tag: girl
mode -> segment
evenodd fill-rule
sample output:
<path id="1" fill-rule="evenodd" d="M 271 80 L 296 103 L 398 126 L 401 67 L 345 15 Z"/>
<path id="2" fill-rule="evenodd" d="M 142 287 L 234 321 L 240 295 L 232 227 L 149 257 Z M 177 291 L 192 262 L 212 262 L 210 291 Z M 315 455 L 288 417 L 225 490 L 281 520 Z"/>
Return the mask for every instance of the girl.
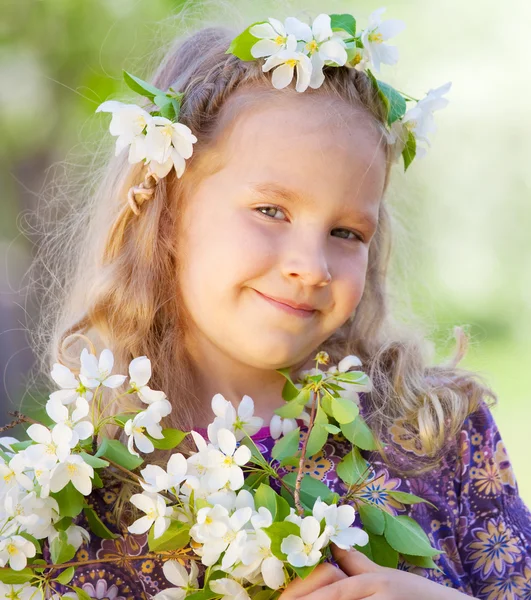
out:
<path id="1" fill-rule="evenodd" d="M 165 392 L 175 406 L 167 426 L 201 431 L 211 420 L 210 401 L 217 392 L 237 406 L 245 394 L 253 397 L 256 414 L 269 423 L 281 400 L 284 379 L 276 370 L 290 366 L 293 376 L 312 367 L 315 353 L 326 350 L 334 364 L 345 355 L 357 354 L 374 384 L 372 392 L 361 395 L 361 411 L 385 447 L 385 453 L 365 453 L 375 470 L 359 495 L 393 514 L 410 514 L 420 523 L 441 553 L 436 560 L 440 570 L 424 569 L 401 561 L 399 570 L 381 567 L 359 552 L 336 552 L 337 567 L 323 563 L 306 579 L 291 583 L 280 598 L 411 600 L 475 597 L 488 599 L 531 598 L 531 515 L 522 500 L 503 444 L 487 404 L 497 397 L 475 374 L 457 367 L 466 350 L 466 340 L 458 329 L 456 355 L 447 365 L 427 365 L 427 342 L 413 332 L 399 328 L 389 312 L 386 285 L 391 246 L 392 216 L 385 200 L 395 150 L 385 130 L 386 108 L 363 71 L 346 67 L 325 69 L 323 85 L 299 93 L 293 84 L 277 90 L 257 61 L 245 62 L 226 52 L 235 32 L 209 27 L 174 45 L 152 79 L 155 87 L 185 92 L 179 119 L 198 137 L 182 178 L 173 171 L 126 201 L 129 189 L 145 179 L 145 167 L 129 164 L 124 152 L 110 161 L 93 196 L 76 211 L 77 230 L 65 230 L 54 272 L 63 287 L 62 302 L 54 307 L 47 357 L 74 368 L 72 341 L 89 338 L 96 348 L 111 347 L 118 372 L 124 372 L 132 357 L 147 355 L 154 366 L 150 385 Z M 74 583 L 96 598 L 183 597 L 176 592 L 160 593 L 170 586 L 156 561 L 143 558 L 147 536 L 134 536 L 118 528 L 116 516 L 122 506 L 112 488 L 93 492 L 93 506 L 119 535 L 115 540 L 93 540 L 81 547 Z M 308 473 L 341 492 L 334 468 L 348 446 L 336 435 L 306 467 Z M 390 496 L 390 491 L 414 492 L 432 503 L 407 506 Z M 265 455 L 271 450 L 274 440 L 267 425 L 253 437 Z"/>

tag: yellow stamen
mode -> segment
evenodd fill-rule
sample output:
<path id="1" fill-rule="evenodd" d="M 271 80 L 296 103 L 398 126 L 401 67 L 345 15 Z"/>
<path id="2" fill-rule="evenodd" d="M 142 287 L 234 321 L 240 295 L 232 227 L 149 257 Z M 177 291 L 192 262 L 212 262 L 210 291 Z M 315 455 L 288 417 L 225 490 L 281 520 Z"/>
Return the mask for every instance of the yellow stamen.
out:
<path id="1" fill-rule="evenodd" d="M 286 38 L 280 35 L 279 35 L 275 38 L 274 42 L 278 45 L 282 45 L 285 43 L 286 39 Z"/>
<path id="2" fill-rule="evenodd" d="M 71 464 L 71 463 L 67 465 L 67 469 L 70 474 L 73 475 L 78 472 L 78 466 L 75 464 Z"/>
<path id="3" fill-rule="evenodd" d="M 8 544 L 6 548 L 9 555 L 12 556 L 18 553 L 18 548 L 13 544 Z"/>
<path id="4" fill-rule="evenodd" d="M 288 59 L 286 62 L 287 65 L 293 68 L 294 67 L 297 65 L 297 60 L 295 59 Z"/>
<path id="5" fill-rule="evenodd" d="M 315 40 L 311 40 L 313 41 L 308 42 L 305 47 L 307 51 L 311 54 L 318 50 L 318 45 L 316 41 Z"/>
<path id="6" fill-rule="evenodd" d="M 383 43 L 383 37 L 381 33 L 372 32 L 368 37 L 368 40 L 373 43 Z"/>

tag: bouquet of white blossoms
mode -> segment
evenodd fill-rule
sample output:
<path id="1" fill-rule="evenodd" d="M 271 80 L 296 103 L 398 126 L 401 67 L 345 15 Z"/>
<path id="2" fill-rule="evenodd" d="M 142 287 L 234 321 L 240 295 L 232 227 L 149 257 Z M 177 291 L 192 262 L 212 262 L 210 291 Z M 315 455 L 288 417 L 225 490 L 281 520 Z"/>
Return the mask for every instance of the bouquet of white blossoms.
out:
<path id="1" fill-rule="evenodd" d="M 127 376 L 111 374 L 114 360 L 111 350 L 103 350 L 99 358 L 83 349 L 79 376 L 57 362 L 50 373 L 60 389 L 50 394 L 42 424 L 17 413 L 17 422 L 30 422 L 25 442 L 8 437 L 0 438 L 0 597 L 28 599 L 69 597 L 87 600 L 87 593 L 72 583 L 77 565 L 99 562 L 73 560 L 80 547 L 94 535 L 100 538 L 116 537 L 93 509 L 87 497 L 106 480 L 115 477 L 138 487 L 128 500 L 144 514 L 127 527 L 132 534 L 148 534 L 149 553 L 162 562 L 169 588 L 154 596 L 160 600 L 234 598 L 277 599 L 291 579 L 308 576 L 317 565 L 331 557 L 330 543 L 344 549 L 355 546 L 378 564 L 397 567 L 398 555 L 412 564 L 428 568 L 438 568 L 431 558 L 438 554 L 419 525 L 407 515 L 394 516 L 356 494 L 373 471 L 361 451 L 377 450 L 378 444 L 359 412 L 359 392 L 371 390 L 371 383 L 365 372 L 352 369 L 361 365 L 356 356 L 348 356 L 325 372 L 318 367 L 330 361 L 326 352 L 316 354 L 316 368 L 302 372 L 299 381 L 292 381 L 289 368 L 278 371 L 287 379 L 282 394 L 286 403 L 276 410 L 270 426 L 275 441 L 270 462 L 262 455 L 252 438 L 264 421 L 254 415 L 253 399 L 245 395 L 237 410 L 218 393 L 211 401 L 215 417 L 208 427 L 208 441 L 195 431 L 187 432 L 162 427 L 161 422 L 173 408 L 163 392 L 150 389 L 151 363 L 145 355 L 131 360 L 127 388 L 104 404 L 102 395 L 125 385 Z M 304 462 L 321 451 L 330 436 L 341 436 L 352 448 L 337 465 L 337 474 L 344 483 L 345 495 L 334 494 L 324 483 L 304 473 Z M 187 457 L 174 452 L 163 467 L 145 457 L 156 450 L 173 450 L 190 434 L 198 450 Z M 113 415 L 117 400 L 136 393 L 144 408 Z M 424 501 L 411 493 L 388 492 L 404 504 Z M 121 435 L 105 436 L 109 425 L 120 427 Z M 191 561 L 189 572 L 177 561 L 179 555 Z M 353 527 L 357 509 L 364 528 Z M 301 431 L 297 418 L 307 425 Z"/>

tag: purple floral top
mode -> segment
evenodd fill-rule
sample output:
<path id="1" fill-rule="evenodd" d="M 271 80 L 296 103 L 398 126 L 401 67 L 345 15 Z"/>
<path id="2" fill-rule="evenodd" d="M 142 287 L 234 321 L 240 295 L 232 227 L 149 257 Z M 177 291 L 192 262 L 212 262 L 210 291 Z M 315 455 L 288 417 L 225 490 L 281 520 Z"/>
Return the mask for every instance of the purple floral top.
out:
<path id="1" fill-rule="evenodd" d="M 415 573 L 479 599 L 492 600 L 531 599 L 531 514 L 519 496 L 514 474 L 503 442 L 489 409 L 484 404 L 479 411 L 468 417 L 461 432 L 459 442 L 435 470 L 418 477 L 404 478 L 389 470 L 378 454 L 365 452 L 364 456 L 371 461 L 374 471 L 361 492 L 365 499 L 378 505 L 391 514 L 407 514 L 416 519 L 428 535 L 433 546 L 445 552 L 434 559 L 442 571 L 419 568 L 400 561 L 399 568 Z M 159 562 L 142 556 L 147 553 L 147 535 L 133 535 L 125 532 L 115 539 L 104 540 L 93 537 L 89 546 L 81 546 L 75 560 L 101 559 L 101 563 L 78 567 L 72 584 L 81 587 L 92 598 L 114 600 L 148 599 L 158 592 L 173 585 L 165 581 Z M 350 448 L 350 444 L 339 434 L 331 438 L 320 453 L 306 463 L 306 472 L 325 483 L 332 490 L 342 494 L 347 490 L 335 472 L 336 465 Z M 113 489 L 95 490 L 89 499 L 107 525 L 116 531 L 112 516 L 112 506 L 117 494 Z M 388 496 L 391 490 L 410 492 L 430 501 L 436 508 L 424 503 L 407 506 Z M 271 437 L 267 426 L 252 437 L 268 461 L 275 441 Z M 393 429 L 390 433 L 392 441 L 400 440 L 409 452 L 418 453 L 412 443 L 409 447 L 404 430 Z M 106 558 L 138 556 L 134 561 L 108 562 Z M 295 467 L 286 467 L 281 473 L 291 471 Z M 361 525 L 357 514 L 357 526 Z"/>

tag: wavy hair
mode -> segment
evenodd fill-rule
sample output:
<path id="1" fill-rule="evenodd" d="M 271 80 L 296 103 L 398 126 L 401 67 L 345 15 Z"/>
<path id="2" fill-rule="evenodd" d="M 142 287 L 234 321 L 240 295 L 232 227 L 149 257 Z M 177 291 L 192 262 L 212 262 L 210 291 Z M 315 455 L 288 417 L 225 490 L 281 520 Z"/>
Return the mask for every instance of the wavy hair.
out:
<path id="1" fill-rule="evenodd" d="M 153 364 L 152 388 L 164 390 L 174 407 L 170 425 L 187 431 L 193 426 L 195 397 L 192 363 L 183 342 L 188 317 L 178 287 L 181 246 L 177 230 L 193 182 L 218 168 L 223 157 L 218 145 L 219 135 L 238 115 L 236 98 L 272 98 L 281 94 L 298 94 L 292 87 L 276 91 L 258 61 L 244 62 L 225 52 L 236 32 L 224 27 L 206 27 L 172 45 L 150 81 L 161 89 L 173 88 L 185 93 L 179 120 L 189 126 L 199 140 L 180 180 L 173 171 L 157 185 L 153 197 L 140 208 L 140 217 L 127 204 L 127 190 L 143 179 L 143 165 L 129 165 L 125 152 L 115 158 L 105 149 L 101 166 L 93 165 L 92 183 L 81 191 L 79 203 L 66 212 L 62 228 L 56 228 L 43 245 L 36 262 L 46 266 L 52 284 L 42 311 L 38 335 L 43 357 L 40 368 L 46 374 L 57 360 L 76 370 L 79 351 L 78 342 L 89 339 L 96 349 L 112 348 L 117 371 L 124 373 L 131 358 L 146 354 Z M 326 350 L 334 363 L 349 353 L 359 356 L 375 388 L 364 396 L 364 413 L 375 434 L 385 443 L 392 443 L 398 455 L 407 453 L 409 469 L 400 461 L 394 461 L 395 452 L 383 453 L 386 460 L 402 471 L 419 472 L 433 467 L 448 449 L 448 441 L 456 438 L 466 417 L 486 398 L 497 399 L 478 374 L 456 367 L 466 352 L 467 339 L 461 328 L 456 328 L 457 345 L 455 353 L 445 364 L 429 365 L 430 344 L 425 335 L 414 327 L 400 325 L 391 313 L 387 290 L 394 218 L 384 196 L 380 205 L 378 227 L 370 246 L 365 289 L 360 302 L 350 319 L 315 351 Z M 387 159 L 385 190 L 389 184 L 392 150 L 385 135 L 386 109 L 366 74 L 353 68 L 325 68 L 325 81 L 321 87 L 304 93 L 344 100 L 380 134 Z"/>

